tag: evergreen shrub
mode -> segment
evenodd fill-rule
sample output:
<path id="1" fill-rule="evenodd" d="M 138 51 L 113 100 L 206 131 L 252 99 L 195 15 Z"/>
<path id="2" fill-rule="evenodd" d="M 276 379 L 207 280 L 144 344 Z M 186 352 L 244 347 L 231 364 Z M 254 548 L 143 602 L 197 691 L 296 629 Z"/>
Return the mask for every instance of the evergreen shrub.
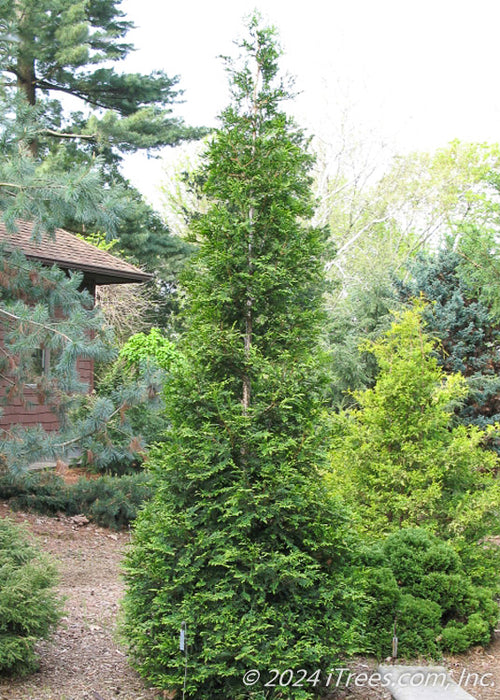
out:
<path id="1" fill-rule="evenodd" d="M 450 544 L 420 528 L 405 528 L 394 533 L 365 552 L 363 562 L 365 566 L 365 591 L 368 602 L 365 612 L 365 640 L 366 650 L 374 653 L 380 658 L 390 655 L 394 630 L 398 639 L 399 656 L 409 658 L 420 655 L 436 658 L 446 651 L 453 653 L 464 651 L 474 645 L 485 645 L 489 643 L 498 618 L 498 610 L 494 590 L 473 584 L 460 557 Z"/>
<path id="2" fill-rule="evenodd" d="M 476 426 L 455 425 L 453 409 L 468 395 L 464 378 L 461 374 L 446 374 L 435 357 L 436 343 L 426 332 L 423 314 L 427 307 L 419 302 L 401 313 L 385 335 L 367 347 L 377 359 L 380 371 L 374 387 L 355 394 L 359 407 L 333 415 L 332 445 L 330 481 L 332 489 L 350 502 L 358 517 L 360 529 L 375 539 L 403 527 L 424 527 L 453 542 L 474 579 L 493 585 L 498 581 L 498 549 L 483 544 L 488 537 L 500 534 L 500 480 L 498 473 L 500 462 L 497 455 L 484 447 L 499 429 L 491 425 L 483 431 Z"/>
<path id="3" fill-rule="evenodd" d="M 422 295 L 429 302 L 424 310 L 423 318 L 426 323 L 426 332 L 440 341 L 433 350 L 439 364 L 447 373 L 460 372 L 465 378 L 469 394 L 454 410 L 459 423 L 466 425 L 475 425 L 482 429 L 489 425 L 494 425 L 500 421 L 500 360 L 497 349 L 500 341 L 500 323 L 492 314 L 491 306 L 482 299 L 479 291 L 469 284 L 463 264 L 468 257 L 452 250 L 445 249 L 434 255 L 421 254 L 409 265 L 413 280 L 397 285 L 401 300 L 407 302 Z M 500 441 L 497 434 L 491 433 L 485 445 L 500 454 Z"/>
<path id="4" fill-rule="evenodd" d="M 0 673 L 10 675 L 25 675 L 36 669 L 37 665 L 34 646 L 38 639 L 47 637 L 59 619 L 61 612 L 60 603 L 55 594 L 53 588 L 56 582 L 56 573 L 53 566 L 28 540 L 26 532 L 19 526 L 7 520 L 0 520 Z"/>
<path id="5" fill-rule="evenodd" d="M 6 499 L 13 508 L 28 510 L 50 515 L 61 513 L 68 515 L 84 514 L 99 525 L 118 530 L 126 527 L 134 520 L 141 505 L 152 496 L 151 478 L 145 471 L 134 474 L 120 476 L 104 476 L 92 480 L 80 479 L 76 484 L 66 484 L 62 478 L 52 473 L 39 473 L 14 476 L 9 474 L 0 477 L 0 498 Z"/>

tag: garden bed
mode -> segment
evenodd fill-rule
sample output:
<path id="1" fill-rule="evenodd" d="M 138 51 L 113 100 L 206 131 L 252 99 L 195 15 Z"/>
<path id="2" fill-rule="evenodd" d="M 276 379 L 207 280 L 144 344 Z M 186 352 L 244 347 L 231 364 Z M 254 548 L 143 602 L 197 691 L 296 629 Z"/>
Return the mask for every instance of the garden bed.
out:
<path id="1" fill-rule="evenodd" d="M 116 620 L 124 585 L 120 578 L 120 561 L 130 537 L 128 532 L 114 532 L 77 517 L 60 516 L 56 518 L 20 512 L 11 512 L 6 503 L 0 503 L 0 517 L 8 516 L 19 522 L 24 522 L 38 539 L 40 546 L 50 554 L 59 567 L 61 578 L 59 590 L 66 598 L 65 617 L 51 640 L 39 644 L 40 671 L 26 678 L 18 680 L 0 679 L 0 700 L 157 700 L 163 695 L 146 687 L 142 680 L 129 666 L 124 650 L 116 640 Z M 446 658 L 445 664 L 457 681 L 463 674 L 477 674 L 487 685 L 481 687 L 472 685 L 474 677 L 469 675 L 469 684 L 464 687 L 478 700 L 497 700 L 500 686 L 500 635 L 488 649 L 474 649 L 463 655 Z M 353 700 L 385 700 L 390 697 L 386 690 L 351 685 L 347 691 L 339 691 L 335 697 Z M 362 673 L 375 673 L 376 661 L 369 659 L 358 659 L 352 663 L 346 664 L 353 673 L 353 680 Z"/>

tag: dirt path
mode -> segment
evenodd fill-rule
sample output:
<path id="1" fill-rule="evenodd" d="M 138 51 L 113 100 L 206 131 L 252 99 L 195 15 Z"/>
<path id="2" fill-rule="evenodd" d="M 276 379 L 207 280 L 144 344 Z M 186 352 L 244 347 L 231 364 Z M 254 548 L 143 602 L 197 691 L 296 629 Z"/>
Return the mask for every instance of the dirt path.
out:
<path id="1" fill-rule="evenodd" d="M 59 569 L 61 578 L 59 590 L 66 599 L 65 608 L 66 614 L 50 641 L 40 643 L 38 649 L 41 667 L 39 671 L 26 679 L 16 681 L 0 680 L 0 700 L 152 700 L 159 696 L 145 687 L 141 679 L 129 666 L 125 654 L 115 640 L 116 617 L 123 588 L 119 575 L 119 563 L 128 539 L 128 534 L 112 532 L 92 524 L 78 525 L 69 516 L 58 519 L 29 514 L 10 514 L 5 504 L 0 504 L 0 516 L 11 515 L 17 522 L 26 522 L 43 548 L 51 554 Z"/>
<path id="2" fill-rule="evenodd" d="M 116 640 L 116 619 L 123 590 L 123 585 L 119 575 L 119 565 L 129 538 L 128 533 L 116 533 L 92 524 L 78 524 L 78 518 L 62 517 L 56 519 L 33 514 L 11 513 L 6 504 L 0 502 L 0 517 L 10 516 L 18 522 L 25 522 L 38 539 L 38 544 L 51 554 L 60 571 L 60 592 L 66 599 L 66 615 L 51 640 L 39 644 L 40 670 L 26 679 L 14 681 L 0 680 L 0 700 L 157 700 L 162 695 L 146 687 L 141 679 L 129 666 L 123 650 Z M 500 634 L 488 649 L 473 649 L 467 654 L 446 659 L 445 664 L 457 681 L 461 678 L 463 687 L 477 700 L 498 700 L 500 696 Z M 354 677 L 350 688 L 335 695 L 336 700 L 387 700 L 390 696 L 387 690 L 364 686 L 356 688 L 353 682 L 363 674 L 370 676 L 375 672 L 375 660 L 358 658 L 355 663 L 347 664 Z"/>

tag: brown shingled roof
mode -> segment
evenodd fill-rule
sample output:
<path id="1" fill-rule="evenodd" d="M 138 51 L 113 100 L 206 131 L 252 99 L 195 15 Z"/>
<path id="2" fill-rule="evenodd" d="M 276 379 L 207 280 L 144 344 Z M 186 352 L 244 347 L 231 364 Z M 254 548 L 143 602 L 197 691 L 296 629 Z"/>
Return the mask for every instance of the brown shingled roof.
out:
<path id="1" fill-rule="evenodd" d="M 16 221 L 17 232 L 11 234 L 7 232 L 5 225 L 0 220 L 0 243 L 4 243 L 9 247 L 20 249 L 29 258 L 50 265 L 54 264 L 63 269 L 79 270 L 87 274 L 98 284 L 110 284 L 142 282 L 152 279 L 151 275 L 105 251 L 99 249 L 87 242 L 62 229 L 56 229 L 52 238 L 44 237 L 41 242 L 33 241 L 33 227 L 31 223 L 23 221 Z"/>

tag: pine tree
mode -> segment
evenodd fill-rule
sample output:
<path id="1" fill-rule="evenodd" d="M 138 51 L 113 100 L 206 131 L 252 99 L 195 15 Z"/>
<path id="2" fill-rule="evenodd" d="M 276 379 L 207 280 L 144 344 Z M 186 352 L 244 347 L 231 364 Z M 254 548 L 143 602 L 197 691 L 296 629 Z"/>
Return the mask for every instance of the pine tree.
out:
<path id="1" fill-rule="evenodd" d="M 46 432 L 39 426 L 26 428 L 15 424 L 0 431 L 0 463 L 13 471 L 23 471 L 32 461 L 66 459 L 76 448 L 84 452 L 94 465 L 104 467 L 118 460 L 128 462 L 144 453 L 144 443 L 133 415 L 135 411 L 151 417 L 158 400 L 164 372 L 156 367 L 145 368 L 139 375 L 128 377 L 121 366 L 120 383 L 111 390 L 98 396 L 88 396 L 89 387 L 79 374 L 77 363 L 78 358 L 108 363 L 117 356 L 117 347 L 99 308 L 94 307 L 94 299 L 82 286 L 82 274 L 69 274 L 56 267 L 50 268 L 29 260 L 19 251 L 9 251 L 0 246 L 0 377 L 1 381 L 0 406 L 16 401 L 26 408 L 48 405 L 60 424 L 58 431 Z M 96 455 L 91 461 L 88 455 Z"/>
<path id="2" fill-rule="evenodd" d="M 104 187 L 101 170 L 102 158 L 86 163 L 74 163 L 70 169 L 62 169 L 35 158 L 29 149 L 29 135 L 37 132 L 35 115 L 29 113 L 19 96 L 10 97 L 0 94 L 0 109 L 2 116 L 0 124 L 0 213 L 8 230 L 15 231 L 17 219 L 26 219 L 33 223 L 35 237 L 52 232 L 69 221 L 78 221 L 81 228 L 92 224 L 111 235 L 115 233 L 122 208 L 117 205 L 117 191 Z"/>
<path id="3" fill-rule="evenodd" d="M 0 0 L 0 70 L 2 74 L 0 141 L 0 213 L 10 231 L 16 228 L 16 219 L 25 218 L 34 223 L 34 235 L 40 237 L 61 226 L 87 232 L 97 229 L 120 237 L 122 249 L 134 252 L 141 262 L 164 272 L 159 284 L 164 300 L 175 281 L 169 260 L 185 257 L 187 245 L 173 240 L 157 215 L 121 176 L 118 169 L 122 155 L 140 149 L 152 149 L 197 135 L 171 116 L 171 105 L 176 99 L 175 82 L 162 73 L 145 76 L 117 73 L 111 64 L 124 58 L 133 47 L 123 41 L 131 24 L 125 21 L 115 0 L 72 1 L 68 0 Z M 0 290 L 0 320 L 6 328 L 2 356 L 2 374 L 23 400 L 25 383 L 37 387 L 38 399 L 57 406 L 62 429 L 59 435 L 16 429 L 2 436 L 2 447 L 10 465 L 25 466 L 35 458 L 64 456 L 66 444 L 89 447 L 97 432 L 104 431 L 100 454 L 106 461 L 115 448 L 105 427 L 117 415 L 122 422 L 118 431 L 126 443 L 142 446 L 125 421 L 123 408 L 144 400 L 148 385 L 122 387 L 129 396 L 98 397 L 84 421 L 70 420 L 70 412 L 80 404 L 87 387 L 82 387 L 74 367 L 75 356 L 104 360 L 117 351 L 105 339 L 103 320 L 90 306 L 90 300 L 78 291 L 79 277 L 68 279 L 62 271 L 44 269 L 2 251 Z M 32 360 L 41 348 L 56 357 L 49 379 Z M 70 113 L 76 99 L 83 111 Z M 53 313 L 57 307 L 63 318 Z"/>
<path id="4" fill-rule="evenodd" d="M 421 256 L 409 267 L 413 278 L 406 285 L 399 285 L 399 294 L 402 302 L 422 296 L 429 302 L 424 312 L 428 333 L 440 341 L 436 351 L 439 364 L 448 373 L 460 372 L 467 379 L 468 394 L 456 410 L 457 419 L 464 425 L 476 425 L 482 428 L 500 421 L 500 362 L 497 349 L 500 339 L 500 328 L 486 302 L 479 299 L 473 288 L 468 282 L 462 268 L 463 258 L 459 253 L 445 249 L 433 256 Z"/>
<path id="5" fill-rule="evenodd" d="M 0 170 L 0 192 L 19 196 L 0 199 L 4 219 L 10 223 L 17 215 L 40 223 L 49 230 L 59 226 L 75 232 L 115 229 L 122 248 L 137 261 L 160 273 L 166 287 L 178 270 L 178 258 L 185 258 L 188 252 L 187 245 L 170 235 L 161 218 L 121 174 L 119 167 L 124 155 L 140 151 L 151 153 L 166 145 L 174 145 L 185 139 L 197 138 L 204 130 L 187 127 L 171 113 L 180 94 L 177 77 L 171 78 L 160 70 L 147 75 L 123 72 L 115 68 L 134 48 L 125 39 L 132 26 L 119 7 L 121 0 L 0 0 L 0 19 L 3 31 L 0 47 L 0 70 L 3 76 L 2 109 L 4 115 L 2 152 L 8 157 Z M 55 202 L 54 208 L 54 189 L 61 195 Z M 84 206 L 76 206 L 76 194 Z M 104 217 L 110 210 L 115 216 Z M 104 192 L 105 200 L 98 206 Z"/>
<path id="6" fill-rule="evenodd" d="M 189 303 L 183 341 L 184 359 L 167 391 L 167 413 L 170 425 L 166 440 L 149 460 L 156 479 L 155 499 L 143 512 L 136 527 L 134 543 L 127 560 L 126 632 L 137 667 L 150 683 L 165 689 L 181 689 L 184 681 L 184 658 L 177 639 L 182 624 L 187 628 L 187 691 L 189 698 L 308 697 L 319 692 L 323 679 L 286 687 L 264 687 L 266 668 L 328 669 L 338 653 L 349 646 L 346 634 L 348 586 L 345 582 L 348 549 L 344 510 L 326 494 L 319 471 L 325 461 L 325 441 L 322 427 L 322 363 L 318 343 L 323 318 L 322 307 L 324 233 L 307 224 L 313 212 L 308 171 L 311 165 L 304 135 L 278 107 L 289 95 L 278 75 L 278 52 L 273 29 L 261 28 L 256 16 L 249 21 L 249 38 L 242 43 L 242 64 L 227 60 L 233 98 L 211 143 L 203 173 L 204 191 L 210 206 L 192 225 L 200 248 L 185 277 Z M 246 689 L 242 676 L 250 668 L 263 669 L 261 682 Z"/>
<path id="7" fill-rule="evenodd" d="M 117 72 L 111 64 L 123 60 L 134 47 L 125 41 L 126 35 L 133 25 L 124 19 L 124 14 L 119 8 L 119 0 L 2 0 L 0 10 L 4 31 L 2 46 L 2 71 L 7 79 L 5 83 L 7 91 L 14 88 L 22 94 L 26 105 L 43 108 L 44 116 L 39 132 L 29 139 L 33 152 L 38 154 L 56 151 L 54 144 L 70 141 L 72 158 L 86 151 L 92 152 L 97 144 L 107 152 L 107 163 L 117 162 L 123 153 L 175 144 L 184 138 L 195 136 L 195 131 L 185 127 L 180 120 L 172 117 L 171 106 L 179 96 L 176 86 L 178 78 L 169 78 L 162 70 L 146 75 Z M 91 113 L 75 112 L 67 114 L 67 110 L 56 96 L 66 94 L 75 98 Z"/>

